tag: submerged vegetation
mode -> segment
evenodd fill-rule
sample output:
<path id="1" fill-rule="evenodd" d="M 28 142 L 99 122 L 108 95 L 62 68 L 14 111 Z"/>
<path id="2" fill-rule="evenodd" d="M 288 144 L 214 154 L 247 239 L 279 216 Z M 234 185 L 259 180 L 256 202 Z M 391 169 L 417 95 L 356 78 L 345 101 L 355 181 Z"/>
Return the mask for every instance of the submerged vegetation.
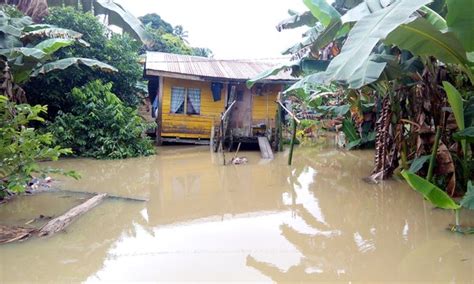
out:
<path id="1" fill-rule="evenodd" d="M 74 88 L 70 95 L 75 106 L 69 113 L 60 112 L 53 123 L 48 128 L 54 136 L 56 144 L 73 149 L 74 155 L 88 157 L 112 159 L 121 159 L 130 157 L 143 156 L 154 154 L 154 147 L 151 139 L 144 136 L 144 132 L 153 126 L 145 123 L 134 108 L 127 106 L 111 91 L 112 83 L 104 84 L 97 79 L 80 88 Z"/>
<path id="2" fill-rule="evenodd" d="M 286 98 L 294 102 L 303 109 L 311 109 L 321 118 L 339 118 L 334 124 L 339 124 L 347 140 L 346 148 L 351 149 L 368 143 L 376 146 L 375 167 L 368 180 L 375 182 L 403 172 L 403 176 L 415 190 L 423 193 L 436 207 L 447 208 L 426 195 L 447 195 L 444 201 L 454 205 L 449 209 L 472 208 L 472 190 L 468 186 L 474 178 L 473 147 L 473 89 L 474 75 L 473 45 L 474 7 L 468 0 L 460 1 L 399 0 L 395 1 L 336 1 L 331 5 L 325 1 L 303 0 L 309 11 L 302 13 L 290 12 L 290 18 L 279 23 L 278 30 L 307 26 L 303 41 L 292 46 L 283 53 L 292 56 L 292 61 L 276 67 L 249 81 L 249 86 L 261 79 L 289 68 L 302 79 L 285 91 Z M 465 197 L 459 206 L 450 197 Z M 328 86 L 336 87 L 328 93 Z"/>
<path id="3" fill-rule="evenodd" d="M 213 54 L 208 48 L 192 48 L 186 41 L 187 33 L 182 26 L 173 27 L 155 14 L 142 17 L 143 23 L 113 1 L 38 1 L 24 2 L 6 1 L 17 6 L 2 5 L 0 13 L 0 51 L 3 74 L 1 103 L 3 119 L 0 130 L 1 157 L 0 196 L 4 196 L 6 192 L 22 192 L 31 178 L 41 176 L 49 172 L 61 172 L 60 170 L 42 169 L 37 162 L 45 160 L 56 160 L 62 155 L 82 156 L 103 159 L 118 159 L 155 154 L 154 144 L 144 133 L 155 125 L 147 123 L 138 115 L 137 108 L 142 104 L 147 92 L 142 76 L 143 69 L 140 63 L 140 56 L 144 51 L 149 50 L 205 56 Z M 116 34 L 95 15 L 109 14 L 107 23 L 119 26 L 126 33 Z M 72 171 L 64 174 L 76 176 Z M 25 16 L 22 11 L 30 16 Z"/>

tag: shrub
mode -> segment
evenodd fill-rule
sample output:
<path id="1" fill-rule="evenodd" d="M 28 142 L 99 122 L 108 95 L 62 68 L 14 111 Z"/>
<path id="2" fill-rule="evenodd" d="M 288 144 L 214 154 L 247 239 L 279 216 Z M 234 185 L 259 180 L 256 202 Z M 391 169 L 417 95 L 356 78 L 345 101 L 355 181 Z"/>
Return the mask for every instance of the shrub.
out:
<path id="1" fill-rule="evenodd" d="M 53 137 L 51 133 L 40 134 L 33 128 L 28 125 L 32 122 L 43 122 L 44 120 L 39 116 L 46 113 L 47 109 L 46 106 L 23 104 L 19 104 L 9 101 L 7 97 L 0 95 L 0 200 L 5 196 L 5 189 L 18 193 L 25 190 L 27 184 L 35 173 L 43 177 L 48 173 L 54 172 L 61 173 L 77 178 L 78 176 L 73 172 L 63 172 L 57 169 L 47 168 L 40 167 L 38 161 L 47 160 L 57 160 L 61 154 L 70 154 L 72 150 L 62 148 L 59 146 L 51 147 Z"/>
<path id="2" fill-rule="evenodd" d="M 27 93 L 30 102 L 50 105 L 50 116 L 54 117 L 58 111 L 68 112 L 74 107 L 71 102 L 64 94 L 69 92 L 75 87 L 79 87 L 93 80 L 99 79 L 112 82 L 113 86 L 112 92 L 116 94 L 122 101 L 131 106 L 137 106 L 141 100 L 137 95 L 138 91 L 136 87 L 143 75 L 143 69 L 139 63 L 139 52 L 141 45 L 127 34 L 121 35 L 112 33 L 95 17 L 90 13 L 86 13 L 70 8 L 51 8 L 49 16 L 45 19 L 45 23 L 83 33 L 82 39 L 89 43 L 90 47 L 76 45 L 62 49 L 55 54 L 57 58 L 76 57 L 84 57 L 98 60 L 116 67 L 118 72 L 106 74 L 98 70 L 90 70 L 78 67 L 59 72 L 55 72 L 31 80 L 24 88 Z"/>
<path id="3" fill-rule="evenodd" d="M 121 100 L 111 91 L 112 83 L 103 84 L 100 80 L 95 80 L 80 88 L 74 88 L 71 93 L 71 97 L 74 101 L 75 108 L 69 113 L 59 113 L 54 122 L 48 128 L 54 135 L 56 143 L 63 146 L 72 148 L 75 155 L 105 159 L 115 159 L 151 155 L 155 152 L 152 140 L 144 136 L 143 132 L 154 126 L 154 123 L 145 123 L 135 109 L 123 104 Z"/>

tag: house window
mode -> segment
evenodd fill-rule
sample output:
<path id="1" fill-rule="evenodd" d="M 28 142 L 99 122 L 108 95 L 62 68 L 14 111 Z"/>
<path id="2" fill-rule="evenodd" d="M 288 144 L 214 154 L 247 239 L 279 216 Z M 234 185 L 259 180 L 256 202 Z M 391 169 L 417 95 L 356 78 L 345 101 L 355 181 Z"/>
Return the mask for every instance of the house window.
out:
<path id="1" fill-rule="evenodd" d="M 181 87 L 172 87 L 171 92 L 171 107 L 170 112 L 176 114 L 191 114 L 196 115 L 200 114 L 201 96 L 201 90 L 196 88 L 188 88 L 188 89 Z"/>

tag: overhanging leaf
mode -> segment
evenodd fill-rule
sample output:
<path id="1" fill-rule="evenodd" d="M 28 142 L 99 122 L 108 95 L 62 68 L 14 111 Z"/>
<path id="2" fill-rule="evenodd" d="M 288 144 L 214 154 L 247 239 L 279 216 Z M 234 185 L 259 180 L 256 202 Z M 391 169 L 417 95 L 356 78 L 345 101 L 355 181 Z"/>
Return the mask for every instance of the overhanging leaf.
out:
<path id="1" fill-rule="evenodd" d="M 102 71 L 107 72 L 117 72 L 118 70 L 114 67 L 105 63 L 96 60 L 84 58 L 67 58 L 45 64 L 36 70 L 32 73 L 31 77 L 35 77 L 41 74 L 45 74 L 54 71 L 60 70 L 64 70 L 72 66 L 83 65 L 92 68 L 96 68 Z"/>
<path id="2" fill-rule="evenodd" d="M 448 13 L 447 14 L 447 23 L 449 30 L 456 34 L 459 39 L 462 43 L 465 49 L 469 52 L 474 51 L 474 4 L 472 0 L 447 0 Z"/>
<path id="3" fill-rule="evenodd" d="M 443 31 L 447 29 L 447 24 L 445 19 L 440 15 L 428 7 L 424 6 L 419 9 L 423 13 L 423 17 L 437 29 L 441 31 Z"/>
<path id="4" fill-rule="evenodd" d="M 385 41 L 386 44 L 393 44 L 401 48 L 409 51 L 418 56 L 434 56 L 444 63 L 451 63 L 465 65 L 467 62 L 466 52 L 457 37 L 452 33 L 443 33 L 438 30 L 431 24 L 427 20 L 422 18 L 419 18 L 410 23 L 401 25 L 395 30 L 388 35 Z"/>
<path id="5" fill-rule="evenodd" d="M 392 31 L 402 24 L 408 21 L 413 13 L 431 0 L 400 0 L 385 8 L 377 11 L 363 18 L 356 23 L 350 32 L 346 41 L 342 48 L 341 53 L 332 60 L 326 72 L 329 80 L 346 82 L 350 80 L 367 62 L 373 49 L 379 41 L 383 39 Z"/>
<path id="6" fill-rule="evenodd" d="M 323 0 L 303 0 L 304 3 L 309 9 L 315 18 L 319 20 L 325 27 L 327 27 L 332 23 L 340 20 L 341 15 L 339 13 L 335 8 L 330 5 L 327 1 Z"/>
<path id="7" fill-rule="evenodd" d="M 358 21 L 364 17 L 384 8 L 389 5 L 392 1 L 384 1 L 384 3 L 383 3 L 379 0 L 364 0 L 359 4 L 355 7 L 351 9 L 340 18 L 343 23 L 354 22 Z"/>
<path id="8" fill-rule="evenodd" d="M 118 26 L 119 27 L 136 39 L 147 45 L 151 43 L 152 39 L 145 29 L 144 25 L 134 16 L 120 5 L 119 4 L 109 0 L 95 0 L 94 3 L 94 13 L 97 15 L 107 15 L 108 17 L 109 24 Z"/>
<path id="9" fill-rule="evenodd" d="M 461 207 L 443 191 L 435 185 L 424 179 L 415 174 L 403 170 L 401 174 L 408 183 L 411 188 L 420 193 L 435 206 L 439 208 L 448 209 L 458 209 Z"/>
<path id="10" fill-rule="evenodd" d="M 74 40 L 68 39 L 61 39 L 55 38 L 53 39 L 48 39 L 41 42 L 35 46 L 36 49 L 40 49 L 41 50 L 47 54 L 52 54 L 58 50 L 64 47 L 66 47 L 74 44 L 75 42 Z"/>
<path id="11" fill-rule="evenodd" d="M 246 82 L 247 87 L 250 88 L 257 82 L 271 76 L 275 75 L 284 70 L 290 68 L 297 66 L 299 66 L 299 60 L 295 61 L 286 62 L 278 65 L 277 65 L 271 69 L 265 71 L 261 73 L 254 78 L 251 79 Z"/>

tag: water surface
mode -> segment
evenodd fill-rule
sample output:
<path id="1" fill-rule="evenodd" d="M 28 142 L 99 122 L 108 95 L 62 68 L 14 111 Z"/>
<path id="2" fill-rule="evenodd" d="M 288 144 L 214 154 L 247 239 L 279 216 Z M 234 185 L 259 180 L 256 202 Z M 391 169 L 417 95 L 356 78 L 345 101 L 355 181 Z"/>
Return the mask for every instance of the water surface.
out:
<path id="1" fill-rule="evenodd" d="M 249 164 L 237 166 L 220 166 L 220 155 L 210 154 L 207 147 L 162 147 L 157 156 L 119 161 L 101 161 L 85 159 L 63 160 L 55 165 L 76 170 L 84 177 L 79 181 L 63 179 L 60 184 L 63 189 L 110 193 L 123 196 L 149 198 L 146 203 L 110 199 L 82 217 L 63 233 L 44 239 L 35 239 L 23 243 L 0 246 L 0 282 L 27 281 L 58 282 L 110 280 L 115 281 L 291 281 L 413 281 L 474 282 L 474 237 L 457 235 L 444 230 L 454 217 L 452 212 L 434 209 L 401 181 L 393 180 L 377 185 L 370 185 L 361 180 L 372 170 L 372 151 L 344 152 L 321 146 L 296 149 L 293 166 L 287 166 L 287 153 L 277 154 L 274 161 L 262 161 L 258 152 L 242 152 L 249 160 Z M 82 200 L 76 195 L 47 194 L 21 199 L 0 207 L 0 223 L 23 223 L 38 214 L 58 215 Z M 474 213 L 463 212 L 461 221 L 474 226 Z"/>

